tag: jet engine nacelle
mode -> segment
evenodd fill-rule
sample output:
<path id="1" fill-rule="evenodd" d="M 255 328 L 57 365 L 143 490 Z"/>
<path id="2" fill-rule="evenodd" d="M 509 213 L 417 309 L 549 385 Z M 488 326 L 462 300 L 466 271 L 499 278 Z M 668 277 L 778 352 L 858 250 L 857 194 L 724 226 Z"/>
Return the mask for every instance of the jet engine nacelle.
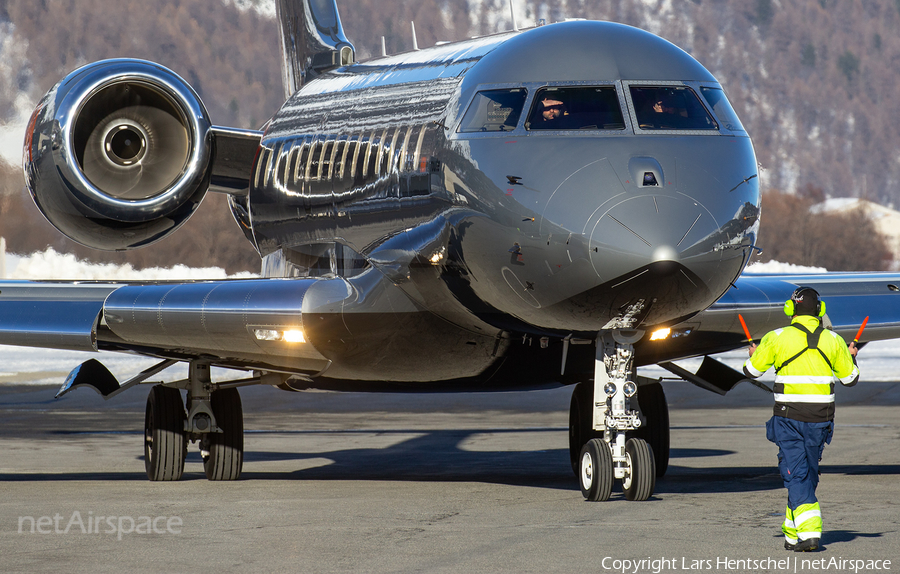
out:
<path id="1" fill-rule="evenodd" d="M 46 94 L 33 113 L 26 136 L 24 164 L 26 184 L 41 212 L 56 228 L 75 241 L 96 249 L 117 250 L 136 248 L 161 239 L 183 224 L 198 206 L 209 186 L 213 142 L 208 114 L 198 95 L 182 78 L 161 65 L 139 60 L 118 59 L 96 62 L 72 72 Z"/>

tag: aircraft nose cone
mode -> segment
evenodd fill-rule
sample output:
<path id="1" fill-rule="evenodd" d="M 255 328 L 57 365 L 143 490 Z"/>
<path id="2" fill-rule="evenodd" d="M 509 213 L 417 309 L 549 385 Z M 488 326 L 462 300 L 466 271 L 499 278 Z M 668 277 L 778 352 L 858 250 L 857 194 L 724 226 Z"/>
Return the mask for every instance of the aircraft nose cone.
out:
<path id="1" fill-rule="evenodd" d="M 618 276 L 625 269 L 635 269 L 654 262 L 673 261 L 689 264 L 689 259 L 697 256 L 695 247 L 714 234 L 719 227 L 711 213 L 700 203 L 681 194 L 647 194 L 625 198 L 611 206 L 604 206 L 595 212 L 585 231 L 589 238 L 591 260 L 595 270 L 602 280 Z"/>
<path id="2" fill-rule="evenodd" d="M 709 195 L 709 206 L 679 190 L 666 179 L 664 186 L 624 187 L 607 160 L 592 163 L 573 173 L 555 190 L 542 215 L 541 237 L 545 239 L 553 261 L 548 259 L 547 268 L 558 277 L 554 294 L 560 303 L 554 306 L 545 305 L 549 311 L 558 310 L 559 320 L 571 328 L 590 330 L 613 328 L 631 328 L 681 320 L 710 304 L 725 291 L 739 272 L 745 258 L 745 249 L 753 240 L 752 218 L 735 198 Z M 701 193 L 705 188 L 703 182 L 694 182 L 693 187 Z"/>

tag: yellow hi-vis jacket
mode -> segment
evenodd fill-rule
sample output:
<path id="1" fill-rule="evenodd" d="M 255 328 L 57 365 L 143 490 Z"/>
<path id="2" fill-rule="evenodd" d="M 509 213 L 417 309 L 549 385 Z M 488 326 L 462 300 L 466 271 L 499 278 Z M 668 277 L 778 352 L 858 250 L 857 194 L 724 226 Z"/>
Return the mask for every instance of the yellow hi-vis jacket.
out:
<path id="1" fill-rule="evenodd" d="M 816 342 L 815 331 L 820 328 L 818 317 L 801 315 L 793 318 L 791 326 L 769 332 L 763 338 L 752 356 L 744 365 L 744 373 L 756 379 L 774 365 L 776 374 L 774 390 L 775 404 L 774 411 L 775 415 L 806 422 L 822 422 L 834 420 L 834 381 L 836 377 L 844 386 L 854 386 L 858 380 L 859 371 L 844 339 L 834 331 L 821 329 Z"/>

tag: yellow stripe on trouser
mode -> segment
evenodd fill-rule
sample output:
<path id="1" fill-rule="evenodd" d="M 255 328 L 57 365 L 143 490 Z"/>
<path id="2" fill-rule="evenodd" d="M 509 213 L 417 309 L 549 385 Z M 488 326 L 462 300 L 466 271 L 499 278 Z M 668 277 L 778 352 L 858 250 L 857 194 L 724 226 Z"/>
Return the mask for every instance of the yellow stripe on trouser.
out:
<path id="1" fill-rule="evenodd" d="M 800 540 L 805 540 L 811 538 L 821 538 L 822 526 L 821 510 L 818 502 L 814 503 L 801 505 L 792 511 L 789 506 L 786 509 L 786 516 L 782 528 L 786 541 L 792 544 L 796 544 Z"/>

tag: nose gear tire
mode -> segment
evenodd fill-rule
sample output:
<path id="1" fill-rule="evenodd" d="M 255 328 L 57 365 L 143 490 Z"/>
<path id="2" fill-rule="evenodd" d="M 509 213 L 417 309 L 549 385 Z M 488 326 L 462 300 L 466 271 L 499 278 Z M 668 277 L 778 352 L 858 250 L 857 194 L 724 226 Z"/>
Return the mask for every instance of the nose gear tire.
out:
<path id="1" fill-rule="evenodd" d="M 667 470 L 670 453 L 670 435 L 669 416 L 666 398 L 661 384 L 640 385 L 637 396 L 640 408 L 647 421 L 645 425 L 634 433 L 634 437 L 646 440 L 653 452 L 657 478 L 663 477 Z"/>
<path id="2" fill-rule="evenodd" d="M 575 476 L 580 478 L 581 474 L 580 464 L 582 449 L 591 439 L 603 437 L 603 432 L 593 430 L 592 417 L 593 383 L 580 383 L 575 386 L 570 403 L 569 424 L 569 444 L 570 460 Z"/>
<path id="3" fill-rule="evenodd" d="M 625 444 L 626 457 L 628 465 L 625 478 L 623 480 L 623 488 L 626 498 L 633 501 L 645 501 L 654 493 L 656 474 L 654 456 L 651 448 L 645 440 L 638 438 L 631 438 Z"/>
<path id="4" fill-rule="evenodd" d="M 579 469 L 579 477 L 582 494 L 589 501 L 606 501 L 610 496 L 614 479 L 612 456 L 609 446 L 602 440 L 594 438 L 587 442 L 581 450 Z"/>

